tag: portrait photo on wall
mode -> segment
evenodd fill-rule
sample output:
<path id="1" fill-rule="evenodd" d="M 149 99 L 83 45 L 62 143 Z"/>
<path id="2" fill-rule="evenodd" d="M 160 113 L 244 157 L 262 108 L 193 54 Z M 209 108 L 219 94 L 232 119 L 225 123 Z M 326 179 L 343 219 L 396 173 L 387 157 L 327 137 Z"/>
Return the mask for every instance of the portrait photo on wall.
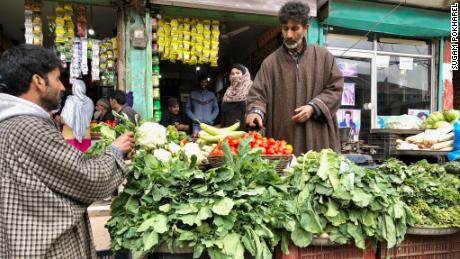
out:
<path id="1" fill-rule="evenodd" d="M 341 105 L 346 106 L 354 106 L 355 104 L 355 83 L 344 83 Z"/>
<path id="2" fill-rule="evenodd" d="M 416 116 L 420 119 L 422 120 L 426 120 L 426 119 L 430 113 L 430 110 L 426 109 L 408 109 L 408 115 Z"/>
<path id="3" fill-rule="evenodd" d="M 359 134 L 361 123 L 361 110 L 357 109 L 340 109 L 337 111 L 338 127 L 341 128 L 350 128 L 350 140 L 355 140 L 355 141 L 359 140 Z"/>
<path id="4" fill-rule="evenodd" d="M 344 77 L 357 77 L 358 75 L 358 68 L 357 63 L 353 63 L 344 61 L 342 60 L 338 60 L 337 63 L 337 65 L 339 69 Z"/>

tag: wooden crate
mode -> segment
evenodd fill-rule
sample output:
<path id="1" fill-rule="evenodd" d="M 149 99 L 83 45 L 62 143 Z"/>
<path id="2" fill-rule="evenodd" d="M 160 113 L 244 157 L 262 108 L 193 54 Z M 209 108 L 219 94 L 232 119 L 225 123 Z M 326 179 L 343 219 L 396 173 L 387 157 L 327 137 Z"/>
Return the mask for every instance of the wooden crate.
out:
<path id="1" fill-rule="evenodd" d="M 423 235 L 406 235 L 404 240 L 401 244 L 399 248 L 394 248 L 387 250 L 385 243 L 381 244 L 380 254 L 376 258 L 386 258 L 387 254 L 392 259 L 460 259 L 460 233 L 450 235 L 431 236 Z"/>
<path id="2" fill-rule="evenodd" d="M 281 251 L 279 247 L 276 248 L 275 253 L 275 259 L 376 259 L 376 255 L 370 244 L 370 242 L 366 242 L 366 249 L 362 250 L 353 245 L 322 246 L 313 246 L 311 245 L 305 248 L 300 248 L 293 245 L 289 245 L 289 255 L 284 255 Z"/>
<path id="3" fill-rule="evenodd" d="M 382 161 L 388 159 L 396 150 L 396 139 L 404 139 L 407 137 L 415 135 L 421 132 L 421 130 L 407 130 L 385 129 L 374 129 L 370 132 L 368 141 L 369 145 L 378 146 L 382 149 L 376 149 L 377 153 L 372 155 L 375 162 L 376 161 Z"/>

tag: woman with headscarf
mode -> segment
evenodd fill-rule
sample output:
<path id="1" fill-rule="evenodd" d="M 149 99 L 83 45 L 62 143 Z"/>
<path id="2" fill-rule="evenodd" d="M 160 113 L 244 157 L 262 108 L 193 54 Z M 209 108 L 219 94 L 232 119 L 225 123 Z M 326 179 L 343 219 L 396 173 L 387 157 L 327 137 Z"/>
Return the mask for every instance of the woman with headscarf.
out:
<path id="1" fill-rule="evenodd" d="M 98 123 L 101 122 L 113 121 L 115 119 L 112 113 L 112 110 L 109 101 L 105 98 L 100 98 L 96 103 L 96 111 L 95 111 L 93 119 Z"/>
<path id="2" fill-rule="evenodd" d="M 222 127 L 226 127 L 232 125 L 238 121 L 241 123 L 240 130 L 245 130 L 245 124 L 246 100 L 249 90 L 251 87 L 253 82 L 252 81 L 248 69 L 244 66 L 240 64 L 235 64 L 231 67 L 230 78 L 230 85 L 227 89 L 224 95 L 222 105 Z"/>
<path id="3" fill-rule="evenodd" d="M 91 99 L 85 95 L 86 93 L 86 86 L 84 82 L 80 80 L 75 80 L 72 87 L 72 95 L 68 96 L 63 109 L 61 113 L 61 117 L 64 124 L 63 129 L 63 135 L 69 144 L 75 147 L 82 152 L 84 152 L 91 146 L 91 140 L 89 127 L 93 115 L 94 105 Z"/>

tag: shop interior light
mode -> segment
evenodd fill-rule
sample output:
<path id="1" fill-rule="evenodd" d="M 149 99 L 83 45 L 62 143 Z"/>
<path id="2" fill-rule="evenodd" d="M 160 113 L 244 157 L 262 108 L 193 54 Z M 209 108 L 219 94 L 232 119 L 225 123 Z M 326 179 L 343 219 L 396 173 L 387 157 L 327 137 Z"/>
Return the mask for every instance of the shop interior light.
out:
<path id="1" fill-rule="evenodd" d="M 198 65 L 196 68 L 196 71 L 200 71 L 200 67 Z"/>
<path id="2" fill-rule="evenodd" d="M 90 26 L 88 30 L 88 34 L 91 36 L 94 36 L 95 34 L 95 32 L 93 28 L 93 8 L 94 7 L 90 6 Z"/>
<path id="3" fill-rule="evenodd" d="M 209 78 L 207 78 L 208 82 L 211 81 L 211 78 L 207 77 Z"/>

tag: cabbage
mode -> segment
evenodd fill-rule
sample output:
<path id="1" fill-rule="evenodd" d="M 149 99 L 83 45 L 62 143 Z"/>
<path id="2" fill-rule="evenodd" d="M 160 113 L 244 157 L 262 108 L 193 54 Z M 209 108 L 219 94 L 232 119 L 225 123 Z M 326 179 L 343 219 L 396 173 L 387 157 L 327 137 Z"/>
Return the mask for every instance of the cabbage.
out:
<path id="1" fill-rule="evenodd" d="M 138 130 L 139 134 L 139 138 L 138 140 L 140 144 L 141 145 L 145 148 L 148 149 L 152 149 L 156 148 L 161 145 L 165 144 L 167 141 L 167 133 L 166 128 L 161 125 L 157 123 L 151 122 L 145 122 L 140 126 Z"/>
<path id="2" fill-rule="evenodd" d="M 159 160 L 162 162 L 166 163 L 167 162 L 171 159 L 171 153 L 164 149 L 155 149 L 154 152 L 154 156 Z"/>

